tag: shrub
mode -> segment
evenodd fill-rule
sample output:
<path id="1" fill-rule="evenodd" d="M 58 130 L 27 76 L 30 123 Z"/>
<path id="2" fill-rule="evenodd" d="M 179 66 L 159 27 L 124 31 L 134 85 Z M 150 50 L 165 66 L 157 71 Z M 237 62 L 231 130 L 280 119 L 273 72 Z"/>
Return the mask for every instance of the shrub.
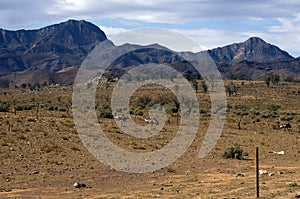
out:
<path id="1" fill-rule="evenodd" d="M 277 117 L 276 112 L 268 111 L 262 111 L 261 117 L 264 118 L 276 118 Z"/>
<path id="2" fill-rule="evenodd" d="M 257 110 L 253 108 L 250 110 L 250 113 L 253 115 L 260 115 L 260 111 Z"/>
<path id="3" fill-rule="evenodd" d="M 228 94 L 230 96 L 237 95 L 238 89 L 239 91 L 239 86 L 232 82 L 228 83 L 230 84 L 225 85 L 225 90 Z"/>
<path id="4" fill-rule="evenodd" d="M 35 106 L 32 104 L 22 104 L 24 105 L 19 105 L 15 106 L 15 110 L 18 111 L 29 110 L 33 110 L 31 109 Z"/>
<path id="5" fill-rule="evenodd" d="M 58 107 L 57 106 L 50 106 L 46 109 L 50 111 L 54 111 L 58 110 Z"/>
<path id="6" fill-rule="evenodd" d="M 144 116 L 142 115 L 145 113 L 141 112 L 143 111 L 138 108 L 134 108 L 129 110 L 131 111 L 129 113 L 132 115 Z"/>
<path id="7" fill-rule="evenodd" d="M 79 150 L 81 149 L 76 146 L 72 146 L 71 149 L 75 151 L 81 151 Z"/>
<path id="8" fill-rule="evenodd" d="M 234 107 L 235 110 L 239 110 L 246 111 L 251 109 L 251 105 L 245 104 L 236 104 Z"/>
<path id="9" fill-rule="evenodd" d="M 25 136 L 22 134 L 20 134 L 16 137 L 21 140 L 25 140 Z"/>
<path id="10" fill-rule="evenodd" d="M 54 144 L 52 145 L 46 144 L 41 147 L 41 151 L 48 153 L 53 152 L 61 152 L 61 149 L 58 145 Z"/>
<path id="11" fill-rule="evenodd" d="M 274 112 L 278 110 L 281 106 L 276 104 L 267 104 L 265 105 L 268 110 L 273 111 L 274 111 Z"/>
<path id="12" fill-rule="evenodd" d="M 11 106 L 7 103 L 5 102 L 1 102 L 3 103 L 0 103 L 0 112 L 9 112 L 9 107 Z"/>
<path id="13" fill-rule="evenodd" d="M 177 113 L 178 111 L 176 107 L 171 104 L 167 104 L 164 106 L 167 113 Z"/>
<path id="14" fill-rule="evenodd" d="M 244 150 L 240 148 L 240 146 L 236 144 L 234 147 L 226 148 L 228 149 L 224 152 L 223 157 L 227 159 L 229 158 L 233 159 L 237 159 L 241 160 L 245 158 L 243 157 L 248 155 L 248 153 L 244 151 Z"/>
<path id="15" fill-rule="evenodd" d="M 294 119 L 293 116 L 282 116 L 280 119 L 283 121 L 290 121 Z"/>
<path id="16" fill-rule="evenodd" d="M 297 187 L 299 185 L 295 182 L 288 182 L 287 185 L 289 187 Z"/>
<path id="17" fill-rule="evenodd" d="M 208 91 L 208 87 L 205 81 L 202 81 L 201 84 L 204 94 L 205 93 Z"/>
<path id="18" fill-rule="evenodd" d="M 140 97 L 139 97 L 136 103 L 136 106 L 141 108 L 143 109 L 147 107 L 147 105 L 149 105 L 152 99 L 148 96 L 142 96 Z"/>
<path id="19" fill-rule="evenodd" d="M 260 119 L 258 118 L 253 118 L 252 122 L 255 123 L 260 122 Z"/>
<path id="20" fill-rule="evenodd" d="M 108 118 L 112 119 L 113 117 L 113 115 L 110 108 L 102 108 L 104 107 L 96 109 L 100 112 L 98 112 L 98 117 L 103 118 Z"/>

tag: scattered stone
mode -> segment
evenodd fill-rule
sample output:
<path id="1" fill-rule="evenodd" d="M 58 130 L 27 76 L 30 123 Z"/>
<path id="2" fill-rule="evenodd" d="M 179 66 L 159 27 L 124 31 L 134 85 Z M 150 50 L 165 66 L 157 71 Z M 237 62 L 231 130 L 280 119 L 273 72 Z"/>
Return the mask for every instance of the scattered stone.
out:
<path id="1" fill-rule="evenodd" d="M 31 174 L 36 175 L 34 174 L 39 174 L 39 172 L 37 171 L 32 171 Z"/>
<path id="2" fill-rule="evenodd" d="M 86 187 L 86 184 L 77 182 L 73 184 L 73 187 L 76 188 L 82 188 Z"/>
<path id="3" fill-rule="evenodd" d="M 287 185 L 289 187 L 297 187 L 299 185 L 295 182 L 288 182 Z"/>
<path id="4" fill-rule="evenodd" d="M 279 176 L 280 175 L 284 173 L 282 171 L 278 171 Z"/>
<path id="5" fill-rule="evenodd" d="M 7 189 L 3 188 L 0 187 L 0 192 L 11 192 L 12 190 L 11 189 Z"/>
<path id="6" fill-rule="evenodd" d="M 296 193 L 295 198 L 300 198 L 300 193 L 298 194 L 297 195 Z"/>
<path id="7" fill-rule="evenodd" d="M 267 175 L 270 176 L 270 177 L 274 175 L 274 172 L 270 173 Z"/>
<path id="8" fill-rule="evenodd" d="M 160 190 L 164 190 L 164 188 L 162 186 Z"/>
<path id="9" fill-rule="evenodd" d="M 170 183 L 168 184 L 163 184 L 163 186 L 167 187 L 174 186 Z"/>
<path id="10" fill-rule="evenodd" d="M 267 174 L 269 173 L 265 170 L 260 169 L 259 172 L 259 174 L 264 175 L 262 174 Z"/>
<path id="11" fill-rule="evenodd" d="M 239 173 L 235 176 L 238 177 L 245 177 L 245 175 L 240 173 Z"/>
<path id="12" fill-rule="evenodd" d="M 274 154 L 283 155 L 286 153 L 283 151 L 278 151 L 280 152 L 273 151 Z"/>

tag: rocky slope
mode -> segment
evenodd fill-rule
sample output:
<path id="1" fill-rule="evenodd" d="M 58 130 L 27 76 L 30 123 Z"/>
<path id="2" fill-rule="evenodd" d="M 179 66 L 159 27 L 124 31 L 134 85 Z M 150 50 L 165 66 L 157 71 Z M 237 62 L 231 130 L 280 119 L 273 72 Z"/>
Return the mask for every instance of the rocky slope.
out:
<path id="1" fill-rule="evenodd" d="M 83 21 L 69 20 L 69 21 L 49 26 L 36 30 L 25 30 L 11 31 L 0 29 L 0 75 L 2 76 L 14 72 L 18 72 L 26 70 L 35 71 L 40 71 L 55 72 L 67 67 L 74 65 L 79 66 L 89 52 L 100 42 L 106 40 L 106 35 L 96 26 L 88 22 Z"/>

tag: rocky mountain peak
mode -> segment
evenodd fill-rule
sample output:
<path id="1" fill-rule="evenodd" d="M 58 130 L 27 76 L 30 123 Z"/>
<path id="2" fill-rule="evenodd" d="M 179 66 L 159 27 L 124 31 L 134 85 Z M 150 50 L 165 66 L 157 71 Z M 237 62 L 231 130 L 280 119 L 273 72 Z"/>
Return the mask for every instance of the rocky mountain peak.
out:
<path id="1" fill-rule="evenodd" d="M 277 61 L 286 61 L 294 58 L 286 52 L 277 47 L 266 42 L 262 39 L 258 37 L 252 37 L 241 43 L 237 43 L 223 47 L 210 50 L 208 52 L 213 59 L 217 62 L 230 63 L 235 63 L 243 61 L 253 62 L 260 63 L 267 63 Z"/>
<path id="2" fill-rule="evenodd" d="M 24 71 L 46 71 L 55 72 L 70 66 L 79 66 L 89 52 L 99 43 L 107 39 L 105 33 L 97 26 L 87 21 L 68 20 L 68 21 L 48 26 L 40 29 L 32 30 L 25 30 L 11 31 L 2 29 L 0 32 L 0 76 L 13 72 Z"/>

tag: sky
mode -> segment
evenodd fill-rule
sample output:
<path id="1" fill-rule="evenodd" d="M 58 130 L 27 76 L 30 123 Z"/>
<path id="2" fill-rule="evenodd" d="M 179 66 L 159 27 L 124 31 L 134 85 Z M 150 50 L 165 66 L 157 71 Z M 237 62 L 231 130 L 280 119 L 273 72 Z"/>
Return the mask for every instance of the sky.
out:
<path id="1" fill-rule="evenodd" d="M 69 19 L 84 20 L 91 22 L 100 27 L 106 34 L 108 38 L 125 31 L 148 27 L 155 28 L 155 27 L 175 30 L 187 36 L 195 41 L 205 49 L 210 49 L 244 41 L 252 36 L 260 37 L 269 43 L 276 45 L 289 53 L 296 58 L 300 56 L 300 0 L 190 0 L 84 0 L 50 0 L 46 1 L 30 0 L 0 0 L 0 28 L 12 30 L 41 28 L 48 25 L 65 21 Z"/>

